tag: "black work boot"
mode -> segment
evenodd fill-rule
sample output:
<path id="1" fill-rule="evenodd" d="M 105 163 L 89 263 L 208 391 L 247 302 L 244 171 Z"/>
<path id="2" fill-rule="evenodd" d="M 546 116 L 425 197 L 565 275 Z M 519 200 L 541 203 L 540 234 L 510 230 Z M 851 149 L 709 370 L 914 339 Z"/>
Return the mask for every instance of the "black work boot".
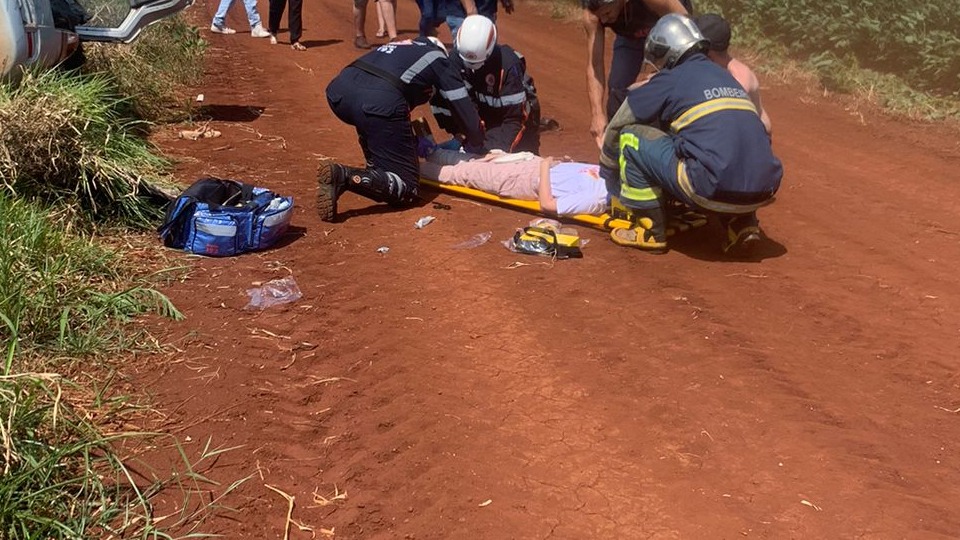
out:
<path id="1" fill-rule="evenodd" d="M 726 232 L 726 237 L 721 246 L 724 253 L 730 256 L 741 257 L 751 256 L 762 240 L 762 233 L 755 211 L 747 214 L 732 216 L 728 215 L 720 217 Z"/>
<path id="2" fill-rule="evenodd" d="M 407 186 L 396 174 L 378 169 L 369 168 L 363 169 L 343 167 L 345 180 L 343 188 L 377 202 L 386 203 L 394 207 L 401 207 L 413 201 L 417 195 L 416 187 Z"/>
<path id="3" fill-rule="evenodd" d="M 339 197 L 346 189 L 347 177 L 346 168 L 332 161 L 321 163 L 318 169 L 318 191 L 317 195 L 318 207 L 318 212 L 321 220 L 327 222 L 331 222 L 335 220 L 337 213 L 337 201 Z"/>

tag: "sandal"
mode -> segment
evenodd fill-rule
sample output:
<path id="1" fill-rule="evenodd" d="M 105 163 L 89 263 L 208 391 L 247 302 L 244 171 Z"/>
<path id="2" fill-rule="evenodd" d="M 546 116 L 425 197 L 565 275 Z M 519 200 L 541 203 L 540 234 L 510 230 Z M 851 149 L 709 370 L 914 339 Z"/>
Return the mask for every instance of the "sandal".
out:
<path id="1" fill-rule="evenodd" d="M 294 50 L 299 51 L 304 51 L 308 48 L 299 42 L 296 42 L 291 44 L 291 48 Z"/>
<path id="2" fill-rule="evenodd" d="M 387 32 L 385 30 L 381 31 L 378 30 L 375 34 L 375 37 L 379 38 L 383 38 L 387 36 Z"/>
<path id="3" fill-rule="evenodd" d="M 365 37 L 361 36 L 356 36 L 354 42 L 354 47 L 360 49 L 370 49 L 372 48 L 368 41 L 367 41 Z"/>

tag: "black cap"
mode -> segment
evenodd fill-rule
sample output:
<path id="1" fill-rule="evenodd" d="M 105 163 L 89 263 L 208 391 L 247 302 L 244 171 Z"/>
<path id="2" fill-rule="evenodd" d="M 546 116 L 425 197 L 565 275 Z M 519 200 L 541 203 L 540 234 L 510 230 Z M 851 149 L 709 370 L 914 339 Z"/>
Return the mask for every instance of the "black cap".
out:
<path id="1" fill-rule="evenodd" d="M 695 23 L 709 43 L 709 49 L 716 51 L 724 51 L 728 49 L 731 37 L 731 30 L 729 24 L 724 18 L 717 14 L 710 13 L 699 15 L 693 18 Z"/>

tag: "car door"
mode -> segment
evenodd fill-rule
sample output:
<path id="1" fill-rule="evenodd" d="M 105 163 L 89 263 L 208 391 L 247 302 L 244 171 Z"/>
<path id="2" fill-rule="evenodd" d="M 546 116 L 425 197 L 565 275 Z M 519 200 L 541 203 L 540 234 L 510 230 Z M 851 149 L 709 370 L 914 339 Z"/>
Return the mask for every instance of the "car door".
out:
<path id="1" fill-rule="evenodd" d="M 88 21 L 74 29 L 83 41 L 92 41 L 126 43 L 132 42 L 145 27 L 164 18 L 176 14 L 192 4 L 194 0 L 81 0 L 84 7 L 91 16 Z"/>
<path id="2" fill-rule="evenodd" d="M 77 35 L 57 24 L 58 20 L 52 9 L 51 0 L 0 0 L 0 79 L 17 82 L 22 74 L 21 67 L 33 66 L 52 67 L 68 56 L 77 48 L 78 42 Z"/>

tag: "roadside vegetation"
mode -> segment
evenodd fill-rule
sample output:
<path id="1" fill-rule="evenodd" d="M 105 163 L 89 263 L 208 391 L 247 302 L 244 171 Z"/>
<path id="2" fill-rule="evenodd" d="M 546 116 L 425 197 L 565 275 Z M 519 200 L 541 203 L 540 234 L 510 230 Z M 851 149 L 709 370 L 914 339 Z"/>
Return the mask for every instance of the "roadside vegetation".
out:
<path id="1" fill-rule="evenodd" d="M 833 3 L 814 0 L 692 0 L 697 13 L 718 12 L 730 21 L 733 31 L 732 47 L 735 54 L 743 56 L 756 71 L 786 79 L 793 76 L 812 76 L 828 91 L 851 95 L 876 104 L 890 113 L 916 119 L 960 121 L 960 33 L 960 0 L 952 0 L 923 4 L 898 2 L 894 0 L 867 0 L 859 2 Z M 550 11 L 554 18 L 580 18 L 580 0 L 551 0 Z"/>
<path id="2" fill-rule="evenodd" d="M 135 416 L 142 407 L 115 395 L 107 383 L 113 358 L 155 346 L 131 319 L 146 312 L 179 319 L 180 313 L 154 286 L 157 281 L 156 256 L 139 262 L 133 249 L 144 250 L 145 232 L 158 225 L 168 187 L 167 163 L 144 138 L 150 122 L 184 114 L 180 88 L 199 75 L 203 46 L 194 29 L 177 19 L 148 28 L 137 47 L 92 47 L 84 73 L 45 72 L 28 74 L 17 87 L 0 83 L 0 249 L 0 342 L 3 356 L 0 378 L 0 539 L 132 537 L 164 537 L 156 530 L 150 499 L 161 482 L 133 474 L 119 448 L 132 448 L 147 435 L 119 430 L 115 426 L 137 425 Z"/>
<path id="3" fill-rule="evenodd" d="M 825 89 L 866 98 L 893 113 L 927 120 L 960 119 L 960 35 L 955 31 L 960 25 L 960 0 L 948 0 L 926 4 L 906 3 L 893 0 L 871 0 L 849 3 L 827 3 L 811 0 L 710 0 L 696 3 L 697 12 L 715 11 L 723 14 L 732 24 L 734 47 L 762 53 L 758 66 L 762 71 L 773 72 L 791 68 L 791 64 L 816 75 Z"/>
<path id="4" fill-rule="evenodd" d="M 196 27 L 190 25 L 181 15 L 158 23 L 148 29 L 130 47 L 106 44 L 87 44 L 87 62 L 84 67 L 84 73 L 109 73 L 119 95 L 124 96 L 130 114 L 140 119 L 156 122 L 180 120 L 188 115 L 193 102 L 184 95 L 183 88 L 198 81 L 202 75 L 203 65 L 201 60 L 206 44 Z"/>

